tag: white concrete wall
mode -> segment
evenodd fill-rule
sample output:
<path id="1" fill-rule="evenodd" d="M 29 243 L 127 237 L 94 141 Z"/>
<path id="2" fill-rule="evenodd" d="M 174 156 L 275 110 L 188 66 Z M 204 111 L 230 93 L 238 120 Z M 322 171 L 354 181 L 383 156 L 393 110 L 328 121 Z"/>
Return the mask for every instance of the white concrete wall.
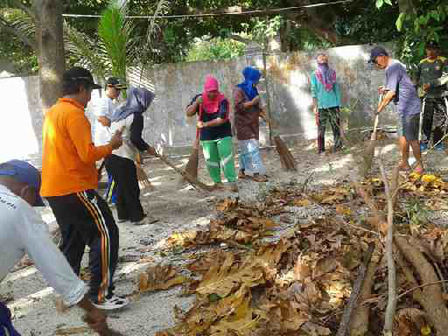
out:
<path id="1" fill-rule="evenodd" d="M 227 61 L 215 61 L 158 65 L 145 71 L 142 80 L 139 71 L 129 69 L 129 79 L 132 84 L 149 88 L 156 92 L 156 98 L 149 110 L 145 114 L 145 127 L 144 136 L 150 144 L 166 148 L 190 146 L 195 138 L 195 122 L 188 121 L 183 111 L 194 95 L 201 92 L 205 76 L 211 74 L 217 77 L 220 82 L 222 92 L 231 100 L 234 86 L 243 80 L 241 72 L 246 65 L 254 65 L 263 70 L 262 55 L 253 55 Z M 296 52 L 298 53 L 279 54 L 268 56 L 267 63 L 270 96 L 272 104 L 272 116 L 276 125 L 276 132 L 283 135 L 309 139 L 316 138 L 315 120 L 311 108 L 312 103 L 309 86 L 310 73 L 316 68 L 315 53 Z M 39 163 L 41 142 L 42 115 L 38 77 L 0 78 L 0 104 L 3 117 L 0 127 L 0 162 L 13 158 L 34 157 Z M 384 73 L 370 68 L 366 63 L 371 46 L 348 46 L 326 50 L 330 57 L 330 65 L 336 69 L 342 89 L 342 104 L 353 110 L 347 121 L 351 127 L 370 126 L 372 113 L 378 101 L 377 87 L 384 82 Z M 96 107 L 100 93 L 96 89 L 87 110 L 88 117 L 93 121 L 92 112 Z M 390 110 L 382 115 L 382 124 L 394 124 L 395 120 L 394 114 Z M 262 127 L 261 140 L 264 144 L 267 137 L 266 127 Z"/>

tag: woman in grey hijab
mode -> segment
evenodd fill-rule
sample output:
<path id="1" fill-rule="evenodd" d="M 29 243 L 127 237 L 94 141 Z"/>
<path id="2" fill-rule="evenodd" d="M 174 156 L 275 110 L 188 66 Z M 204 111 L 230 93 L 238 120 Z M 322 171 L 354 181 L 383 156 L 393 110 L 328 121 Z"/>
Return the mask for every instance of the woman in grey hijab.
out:
<path id="1" fill-rule="evenodd" d="M 154 94 L 146 89 L 142 88 L 130 88 L 127 92 L 127 98 L 126 102 L 117 108 L 114 112 L 112 116 L 111 132 L 122 131 L 123 145 L 120 149 L 114 151 L 106 160 L 106 168 L 109 174 L 111 174 L 117 186 L 117 198 L 116 205 L 118 216 L 118 223 L 123 222 L 130 221 L 135 225 L 149 224 L 158 221 L 144 213 L 139 197 L 140 193 L 135 162 L 139 152 L 146 152 L 152 155 L 155 155 L 155 150 L 143 140 L 142 133 L 144 126 L 144 119 L 143 114 L 149 107 L 154 98 Z"/>

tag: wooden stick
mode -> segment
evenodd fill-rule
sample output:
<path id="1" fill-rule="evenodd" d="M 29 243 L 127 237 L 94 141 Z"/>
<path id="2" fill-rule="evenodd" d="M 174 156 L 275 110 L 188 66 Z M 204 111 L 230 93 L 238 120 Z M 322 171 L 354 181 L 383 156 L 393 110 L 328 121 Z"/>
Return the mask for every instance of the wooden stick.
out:
<path id="1" fill-rule="evenodd" d="M 351 316 L 358 300 L 359 295 L 365 278 L 367 268 L 370 262 L 374 248 L 374 244 L 371 244 L 368 249 L 366 253 L 365 259 L 363 263 L 359 267 L 359 271 L 358 276 L 354 284 L 352 292 L 347 305 L 344 310 L 340 325 L 336 336 L 345 336 L 347 332 L 350 322 Z"/>
<path id="2" fill-rule="evenodd" d="M 172 163 L 164 156 L 158 153 L 157 152 L 155 156 L 162 160 L 163 162 L 172 168 L 176 172 L 181 175 L 194 187 L 198 187 L 201 189 L 208 191 L 212 191 L 213 187 L 207 185 L 191 177 L 190 175 L 178 168 Z"/>
<path id="3" fill-rule="evenodd" d="M 397 300 L 401 299 L 404 296 L 418 289 L 424 288 L 425 287 L 434 285 L 441 284 L 448 282 L 448 280 L 442 280 L 438 281 L 424 284 L 417 286 L 416 286 L 408 290 L 397 296 Z"/>
<path id="4" fill-rule="evenodd" d="M 392 335 L 394 318 L 396 310 L 397 301 L 396 278 L 396 270 L 393 252 L 393 229 L 394 203 L 392 193 L 394 192 L 390 190 L 389 183 L 382 160 L 380 159 L 379 161 L 382 178 L 384 183 L 387 200 L 387 207 L 388 211 L 387 218 L 387 222 L 388 226 L 386 238 L 386 254 L 388 274 L 388 301 L 385 316 L 385 322 L 383 330 L 384 335 Z M 394 185 L 399 185 L 395 180 Z"/>

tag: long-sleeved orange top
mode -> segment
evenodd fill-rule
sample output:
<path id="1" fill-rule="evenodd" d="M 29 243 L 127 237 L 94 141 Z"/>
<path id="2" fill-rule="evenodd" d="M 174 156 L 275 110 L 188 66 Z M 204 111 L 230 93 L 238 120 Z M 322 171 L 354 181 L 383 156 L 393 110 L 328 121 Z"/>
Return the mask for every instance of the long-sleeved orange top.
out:
<path id="1" fill-rule="evenodd" d="M 43 128 L 43 152 L 41 196 L 47 197 L 67 195 L 91 189 L 96 189 L 98 186 L 98 175 L 95 163 L 113 152 L 110 145 L 95 147 L 92 140 L 91 131 L 91 125 L 84 112 L 84 107 L 75 100 L 66 98 L 62 98 L 46 113 Z"/>

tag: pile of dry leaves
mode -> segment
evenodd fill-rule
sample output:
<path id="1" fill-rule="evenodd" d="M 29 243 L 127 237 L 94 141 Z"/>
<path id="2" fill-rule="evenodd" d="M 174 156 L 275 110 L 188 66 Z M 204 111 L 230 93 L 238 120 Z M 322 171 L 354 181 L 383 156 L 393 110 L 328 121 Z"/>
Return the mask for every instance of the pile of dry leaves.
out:
<path id="1" fill-rule="evenodd" d="M 187 264 L 191 279 L 178 274 L 182 271 L 169 266 L 159 266 L 150 268 L 140 276 L 140 291 L 168 288 L 179 283 L 184 283 L 184 294 L 196 294 L 195 306 L 185 312 L 176 308 L 174 313 L 179 323 L 174 327 L 157 333 L 158 336 L 190 335 L 239 336 L 260 335 L 282 335 L 309 336 L 336 335 L 349 301 L 355 298 L 353 311 L 349 310 L 350 322 L 346 333 L 354 336 L 381 335 L 387 298 L 386 266 L 383 256 L 383 244 L 381 234 L 369 220 L 360 220 L 359 212 L 367 207 L 352 185 L 340 185 L 311 194 L 305 194 L 293 188 L 273 191 L 262 205 L 244 205 L 235 200 L 226 200 L 218 205 L 218 216 L 211 221 L 209 231 L 178 233 L 169 238 L 167 245 L 189 247 L 206 244 L 215 244 L 216 248 Z M 403 224 L 395 237 L 395 256 L 398 267 L 397 291 L 399 296 L 394 335 L 404 336 L 419 335 L 443 335 L 448 329 L 448 312 L 445 302 L 447 295 L 444 282 L 448 275 L 445 255 L 448 251 L 448 237 L 445 230 L 427 224 L 412 233 Z M 306 223 L 298 224 L 275 243 L 266 243 L 261 238 L 272 235 L 277 224 L 273 218 L 284 213 L 286 205 L 308 207 L 312 202 L 334 209 L 334 215 L 311 219 Z M 430 197 L 431 205 L 443 203 L 448 185 L 435 176 L 414 178 L 401 183 L 398 197 Z M 384 187 L 380 179 L 373 179 L 362 184 L 381 212 L 384 202 Z M 219 248 L 223 241 L 233 248 L 225 250 Z M 356 282 L 360 284 L 358 293 L 354 289 Z"/>

